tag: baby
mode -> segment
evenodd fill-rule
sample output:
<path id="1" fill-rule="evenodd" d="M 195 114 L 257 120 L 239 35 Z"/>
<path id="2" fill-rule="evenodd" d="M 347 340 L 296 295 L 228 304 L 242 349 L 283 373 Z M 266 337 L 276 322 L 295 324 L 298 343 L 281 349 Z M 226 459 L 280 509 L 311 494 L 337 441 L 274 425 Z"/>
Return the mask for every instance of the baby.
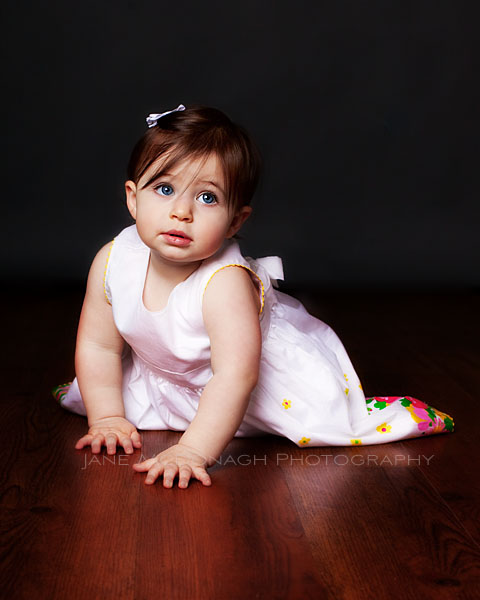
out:
<path id="1" fill-rule="evenodd" d="M 179 106 L 174 110 L 148 116 L 148 129 L 132 151 L 125 188 L 128 209 L 135 222 L 99 251 L 92 264 L 78 330 L 74 382 L 57 387 L 53 393 L 66 409 L 88 416 L 88 433 L 75 443 L 77 450 L 89 445 L 95 454 L 105 445 L 108 454 L 114 454 L 118 444 L 127 454 L 142 446 L 138 429 L 175 430 L 184 432 L 178 443 L 149 459 L 134 465 L 134 470 L 147 473 L 145 482 L 150 485 L 163 475 L 163 485 L 171 488 L 177 476 L 179 488 L 186 488 L 193 477 L 208 486 L 212 481 L 207 471 L 234 436 L 251 436 L 270 433 L 287 437 L 299 446 L 338 446 L 381 443 L 453 430 L 452 418 L 412 397 L 378 397 L 365 399 L 359 379 L 339 338 L 328 325 L 308 314 L 299 302 L 274 288 L 277 279 L 283 279 L 281 260 L 274 256 L 257 260 L 243 257 L 234 237 L 249 216 L 260 169 L 259 153 L 247 133 L 216 108 Z"/>

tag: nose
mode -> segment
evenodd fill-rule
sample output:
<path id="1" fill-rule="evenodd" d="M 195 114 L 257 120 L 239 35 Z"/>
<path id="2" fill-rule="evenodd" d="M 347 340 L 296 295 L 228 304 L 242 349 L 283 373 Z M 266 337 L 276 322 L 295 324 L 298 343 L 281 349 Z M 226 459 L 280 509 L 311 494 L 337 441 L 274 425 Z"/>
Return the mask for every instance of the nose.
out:
<path id="1" fill-rule="evenodd" d="M 191 222 L 193 217 L 192 212 L 192 208 L 191 203 L 186 194 L 181 194 L 173 201 L 170 213 L 170 217 L 182 221 Z"/>

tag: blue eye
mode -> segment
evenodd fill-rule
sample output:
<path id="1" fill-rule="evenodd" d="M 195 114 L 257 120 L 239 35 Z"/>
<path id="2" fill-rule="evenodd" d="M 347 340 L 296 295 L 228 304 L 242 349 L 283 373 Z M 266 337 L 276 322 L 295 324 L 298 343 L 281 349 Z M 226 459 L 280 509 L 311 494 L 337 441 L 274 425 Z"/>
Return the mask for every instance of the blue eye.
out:
<path id="1" fill-rule="evenodd" d="M 205 193 L 201 193 L 198 197 L 198 199 L 201 203 L 209 205 L 214 204 L 218 201 L 217 200 L 216 196 L 212 193 L 208 192 L 203 192 Z"/>
<path id="2" fill-rule="evenodd" d="M 173 194 L 173 187 L 167 184 L 162 184 L 155 188 L 158 193 L 165 196 L 169 196 L 169 195 Z"/>

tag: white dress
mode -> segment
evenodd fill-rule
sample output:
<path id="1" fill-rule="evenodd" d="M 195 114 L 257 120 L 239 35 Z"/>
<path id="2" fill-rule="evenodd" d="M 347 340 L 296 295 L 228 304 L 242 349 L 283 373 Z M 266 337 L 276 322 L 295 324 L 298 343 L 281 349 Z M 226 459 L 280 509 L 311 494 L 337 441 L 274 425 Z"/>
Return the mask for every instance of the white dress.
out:
<path id="1" fill-rule="evenodd" d="M 209 281 L 220 269 L 234 265 L 241 266 L 255 274 L 262 303 L 260 318 L 263 341 L 259 380 L 253 392 L 243 421 L 235 436 L 251 436 L 269 433 L 286 437 L 299 446 L 339 446 L 382 443 L 428 434 L 454 430 L 451 417 L 411 397 L 378 397 L 366 399 L 359 380 L 341 341 L 328 325 L 308 314 L 299 301 L 273 288 L 276 279 L 283 279 L 282 265 L 278 256 L 255 260 L 243 257 L 236 241 L 227 241 L 214 256 L 204 261 L 196 271 L 172 290 L 166 307 L 160 311 L 148 311 L 142 300 L 150 250 L 139 237 L 134 224 L 121 232 L 112 243 L 104 280 L 105 294 L 112 307 L 116 327 L 127 343 L 123 358 L 123 395 L 126 418 L 139 429 L 184 431 L 195 416 L 202 391 L 212 375 L 210 363 L 210 342 L 202 319 L 202 298 Z M 85 416 L 86 412 L 76 380 L 55 388 L 54 395 L 66 409 Z"/>

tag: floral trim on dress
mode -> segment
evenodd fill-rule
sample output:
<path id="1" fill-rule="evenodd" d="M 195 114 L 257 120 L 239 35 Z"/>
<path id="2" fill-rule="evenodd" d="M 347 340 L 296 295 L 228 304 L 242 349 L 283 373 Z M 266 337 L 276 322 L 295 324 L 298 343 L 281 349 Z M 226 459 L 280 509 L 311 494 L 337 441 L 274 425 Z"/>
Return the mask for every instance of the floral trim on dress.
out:
<path id="1" fill-rule="evenodd" d="M 417 424 L 419 432 L 423 435 L 427 435 L 445 432 L 454 432 L 454 421 L 449 415 L 440 411 L 413 397 L 372 397 L 366 399 L 368 413 L 371 414 L 374 409 L 379 410 L 384 410 L 387 406 L 397 402 L 409 412 L 412 418 Z M 383 424 L 376 430 L 385 433 L 379 429 L 387 425 Z"/>
<path id="2" fill-rule="evenodd" d="M 55 400 L 61 405 L 69 389 L 72 382 L 68 382 L 68 383 L 58 385 L 52 389 L 52 394 Z"/>

